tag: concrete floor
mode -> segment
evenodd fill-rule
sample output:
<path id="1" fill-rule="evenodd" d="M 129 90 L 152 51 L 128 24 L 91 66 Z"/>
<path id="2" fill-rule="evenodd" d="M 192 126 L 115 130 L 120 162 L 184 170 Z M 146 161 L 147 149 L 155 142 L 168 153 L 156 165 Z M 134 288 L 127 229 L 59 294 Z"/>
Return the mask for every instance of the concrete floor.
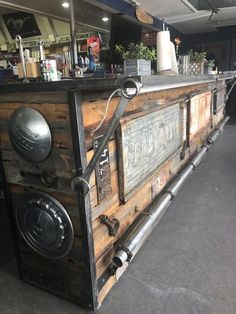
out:
<path id="1" fill-rule="evenodd" d="M 228 125 L 225 130 L 202 163 L 186 184 L 140 252 L 129 266 L 128 270 L 110 293 L 98 313 L 103 314 L 138 314 L 154 313 L 159 314 L 236 314 L 236 166 L 236 125 Z M 12 251 L 12 246 L 7 230 L 7 223 L 2 212 L 0 223 L 0 248 L 1 252 L 0 267 L 0 313 L 18 314 L 55 313 L 78 313 L 82 314 L 88 313 L 75 305 L 24 283 L 19 280 Z"/>

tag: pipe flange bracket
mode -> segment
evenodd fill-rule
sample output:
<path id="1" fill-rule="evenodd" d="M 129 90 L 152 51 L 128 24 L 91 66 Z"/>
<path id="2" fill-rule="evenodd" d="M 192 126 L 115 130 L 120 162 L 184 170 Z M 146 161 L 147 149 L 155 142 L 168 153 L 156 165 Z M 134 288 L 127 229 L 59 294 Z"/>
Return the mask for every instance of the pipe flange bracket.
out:
<path id="1" fill-rule="evenodd" d="M 170 195 L 171 196 L 171 200 L 173 200 L 175 196 L 170 190 L 165 190 L 164 193 L 166 193 Z"/>
<path id="2" fill-rule="evenodd" d="M 192 162 L 189 163 L 193 166 L 193 172 L 197 167 L 197 165 L 196 165 Z"/>
<path id="3" fill-rule="evenodd" d="M 89 191 L 90 191 L 91 187 L 89 183 L 82 177 L 76 177 L 72 180 L 71 185 L 72 191 L 75 191 L 79 188 L 77 187 L 83 186 L 85 196 Z"/>
<path id="4" fill-rule="evenodd" d="M 126 247 L 121 245 L 118 245 L 117 248 L 116 252 L 117 250 L 117 252 L 121 250 L 122 250 L 127 254 L 128 258 L 127 257 L 127 262 L 130 262 L 133 256 L 132 252 Z"/>
<path id="5" fill-rule="evenodd" d="M 203 144 L 201 148 L 202 148 L 206 147 L 207 150 L 209 150 L 209 144 L 208 146 L 205 142 L 205 144 Z"/>

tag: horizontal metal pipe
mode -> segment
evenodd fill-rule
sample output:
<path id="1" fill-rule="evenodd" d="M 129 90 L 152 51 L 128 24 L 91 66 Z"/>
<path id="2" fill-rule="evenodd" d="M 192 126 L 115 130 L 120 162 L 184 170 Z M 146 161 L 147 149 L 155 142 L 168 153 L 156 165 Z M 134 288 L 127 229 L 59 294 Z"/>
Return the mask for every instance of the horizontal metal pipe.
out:
<path id="1" fill-rule="evenodd" d="M 209 144 L 213 144 L 211 143 L 215 142 L 219 135 L 223 130 L 224 125 L 226 124 L 229 119 L 229 116 L 227 117 L 222 121 L 224 122 L 221 122 L 217 128 L 211 135 L 208 139 L 207 142 Z"/>
<path id="2" fill-rule="evenodd" d="M 141 89 L 140 90 L 139 94 L 154 92 L 163 90 L 177 88 L 184 87 L 197 84 L 208 83 L 214 81 L 214 79 L 205 79 L 207 80 L 192 81 L 186 82 L 188 81 L 182 82 L 164 84 L 148 85 L 143 85 Z"/>
<path id="3" fill-rule="evenodd" d="M 200 163 L 205 155 L 209 147 L 209 146 L 204 145 L 197 155 L 191 160 L 191 164 L 195 167 L 197 167 Z"/>
<path id="4" fill-rule="evenodd" d="M 190 174 L 193 172 L 194 168 L 192 164 L 189 165 L 184 168 L 184 169 L 175 180 L 169 187 L 167 191 L 171 193 L 172 197 L 175 197 L 177 195 L 183 184 Z"/>
<path id="5" fill-rule="evenodd" d="M 113 261 L 114 265 L 118 268 L 123 266 L 122 265 L 128 260 L 128 254 L 123 250 L 119 250 L 116 254 L 113 259 Z"/>
<path id="6" fill-rule="evenodd" d="M 131 228 L 129 232 L 123 242 L 119 247 L 118 251 L 115 255 L 113 259 L 113 268 L 118 269 L 116 268 L 122 267 L 125 262 L 130 261 L 134 257 L 158 223 L 175 196 L 177 195 L 180 189 L 186 180 L 192 173 L 199 164 L 205 155 L 210 146 L 209 145 L 213 143 L 209 143 L 207 139 L 208 144 L 203 145 L 201 149 L 197 154 L 183 170 L 175 180 L 169 187 L 162 195 L 159 199 L 155 200 L 148 211 L 149 215 L 141 216 L 137 222 Z M 227 117 L 220 125 L 218 129 L 218 136 L 220 132 L 219 128 L 224 126 L 224 124 L 228 121 Z M 213 135 L 217 132 L 215 131 Z"/>
<path id="7" fill-rule="evenodd" d="M 125 242 L 125 247 L 127 247 L 128 251 L 132 253 L 132 255 L 136 253 L 140 248 L 142 244 L 146 239 L 154 228 L 163 214 L 164 214 L 164 210 L 166 209 L 169 204 L 171 200 L 171 195 L 167 193 L 165 193 L 150 209 L 150 216 L 145 215 L 141 219 L 139 224 L 131 231 L 130 236 Z"/>

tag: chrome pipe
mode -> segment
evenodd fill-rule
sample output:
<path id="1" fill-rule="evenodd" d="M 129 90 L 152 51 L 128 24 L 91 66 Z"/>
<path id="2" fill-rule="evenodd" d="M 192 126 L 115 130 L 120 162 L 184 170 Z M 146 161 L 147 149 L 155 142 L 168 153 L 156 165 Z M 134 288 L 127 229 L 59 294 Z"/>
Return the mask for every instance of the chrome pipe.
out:
<path id="1" fill-rule="evenodd" d="M 209 147 L 210 146 L 204 145 L 203 145 L 201 149 L 197 155 L 191 160 L 191 163 L 194 167 L 195 168 L 199 165 L 206 153 Z"/>
<path id="2" fill-rule="evenodd" d="M 140 220 L 138 222 L 130 232 L 129 236 L 125 241 L 122 246 L 126 248 L 127 252 L 131 252 L 130 259 L 131 260 L 133 256 L 141 247 L 143 243 L 155 227 L 159 220 L 162 216 L 163 215 L 165 210 L 168 206 L 170 202 L 172 197 L 169 193 L 164 193 L 159 200 L 154 201 L 154 204 L 150 207 L 149 214 L 149 215 L 142 216 Z"/>
<path id="3" fill-rule="evenodd" d="M 211 144 L 215 142 L 219 135 L 221 131 L 217 129 L 211 137 L 211 138 L 208 139 L 208 143 Z"/>
<path id="4" fill-rule="evenodd" d="M 219 125 L 216 130 L 215 130 L 207 141 L 208 144 L 211 144 L 215 142 L 219 135 L 223 130 L 224 125 L 227 123 L 230 117 L 228 115 Z"/>
<path id="5" fill-rule="evenodd" d="M 183 170 L 171 185 L 163 193 L 161 197 L 155 200 L 150 207 L 148 214 L 144 216 L 140 216 L 139 220 L 131 227 L 124 241 L 120 246 L 116 254 L 114 255 L 112 265 L 112 269 L 115 270 L 124 265 L 124 263 L 131 261 L 137 253 L 158 223 L 168 207 L 183 185 L 189 176 L 193 173 L 194 169 L 198 166 L 204 157 L 210 146 L 213 142 L 209 143 L 208 139 L 197 154 Z M 228 120 L 228 116 L 220 125 L 218 129 L 213 134 L 210 138 L 217 132 L 218 136 L 220 132 L 219 128 L 224 126 Z"/>
<path id="6" fill-rule="evenodd" d="M 45 60 L 44 47 L 44 42 L 45 41 L 41 40 L 38 42 L 39 50 L 40 60 L 41 62 Z"/>
<path id="7" fill-rule="evenodd" d="M 175 181 L 171 184 L 166 192 L 167 192 L 171 193 L 172 197 L 175 197 L 177 195 L 186 179 L 187 179 L 192 172 L 193 172 L 194 168 L 192 164 L 186 166 L 182 172 L 176 177 Z"/>
<path id="8" fill-rule="evenodd" d="M 154 85 L 150 84 L 151 85 L 146 84 L 148 85 L 143 84 L 143 86 L 140 90 L 140 94 L 155 92 L 164 90 L 169 89 L 184 87 L 194 85 L 206 83 L 209 83 L 215 80 L 211 79 L 207 79 L 209 80 L 190 81 L 180 82 L 176 82 L 165 84 L 158 84 L 158 83 Z"/>
<path id="9" fill-rule="evenodd" d="M 76 33 L 75 18 L 74 1 L 75 0 L 70 0 L 70 26 L 71 44 L 71 51 L 72 63 L 72 67 L 75 71 L 75 69 L 78 64 L 78 51 Z"/>
<path id="10" fill-rule="evenodd" d="M 25 62 L 24 51 L 22 41 L 22 39 L 20 35 L 17 35 L 16 38 L 15 37 L 17 44 L 18 42 L 20 57 L 22 66 L 23 74 L 23 82 L 29 82 L 27 78 L 26 64 Z"/>
<path id="11" fill-rule="evenodd" d="M 128 259 L 128 255 L 125 251 L 121 250 L 119 250 L 116 254 L 113 259 L 113 264 L 118 268 L 122 267 L 122 266 Z"/>

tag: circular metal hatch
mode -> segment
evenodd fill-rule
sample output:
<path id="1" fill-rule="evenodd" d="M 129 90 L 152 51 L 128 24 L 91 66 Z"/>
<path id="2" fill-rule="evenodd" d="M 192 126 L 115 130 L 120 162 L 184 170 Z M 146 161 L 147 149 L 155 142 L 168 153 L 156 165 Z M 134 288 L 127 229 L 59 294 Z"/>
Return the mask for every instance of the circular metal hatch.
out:
<path id="1" fill-rule="evenodd" d="M 74 238 L 74 233 L 72 224 L 70 218 L 65 209 L 56 199 L 44 193 L 24 193 L 19 200 L 16 206 L 16 212 L 17 224 L 23 237 L 31 248 L 40 254 L 46 257 L 56 259 L 62 258 L 68 254 L 72 246 Z"/>
<path id="2" fill-rule="evenodd" d="M 13 147 L 17 153 L 24 159 L 30 162 L 35 162 L 35 163 L 44 161 L 48 156 L 51 150 L 52 139 L 50 129 L 48 124 L 44 117 L 37 111 L 31 108 L 18 108 L 13 114 L 10 119 L 9 124 L 9 136 Z"/>

